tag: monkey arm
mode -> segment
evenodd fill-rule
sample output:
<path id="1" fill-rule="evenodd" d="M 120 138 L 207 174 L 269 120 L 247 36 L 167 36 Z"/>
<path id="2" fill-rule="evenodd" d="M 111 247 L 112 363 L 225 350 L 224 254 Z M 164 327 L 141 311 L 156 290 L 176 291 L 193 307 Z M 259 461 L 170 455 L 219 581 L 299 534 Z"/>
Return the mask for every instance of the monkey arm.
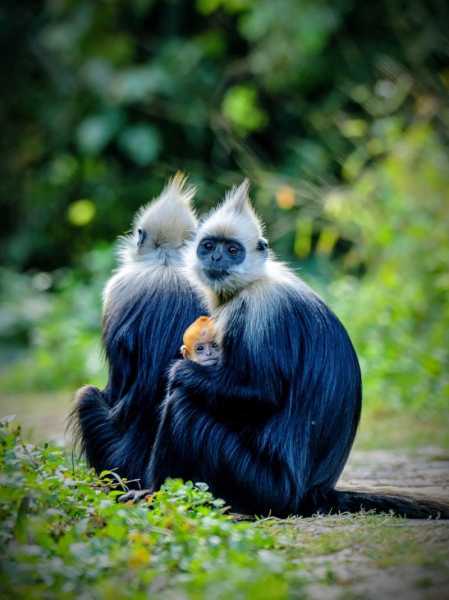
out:
<path id="1" fill-rule="evenodd" d="M 220 416 L 229 417 L 234 420 L 244 416 L 252 420 L 272 415 L 280 406 L 279 399 L 281 395 L 265 393 L 252 382 L 240 382 L 233 372 L 223 366 L 210 367 L 201 365 L 188 360 L 184 360 L 176 362 L 172 369 L 170 378 L 172 387 L 182 386 L 194 399 L 212 412 Z"/>
<path id="2" fill-rule="evenodd" d="M 166 403 L 160 426 L 153 449 L 151 460 L 143 484 L 147 488 L 157 491 L 168 477 L 205 482 L 210 486 L 213 493 L 231 503 L 233 510 L 245 513 L 269 514 L 272 510 L 278 515 L 286 515 L 297 494 L 292 476 L 289 471 L 276 455 L 268 455 L 254 443 L 243 441 L 240 435 L 229 425 L 211 415 L 209 410 L 199 404 L 196 398 L 191 398 L 185 387 L 179 386 Z M 135 500 L 134 496 L 128 494 L 122 500 Z"/>

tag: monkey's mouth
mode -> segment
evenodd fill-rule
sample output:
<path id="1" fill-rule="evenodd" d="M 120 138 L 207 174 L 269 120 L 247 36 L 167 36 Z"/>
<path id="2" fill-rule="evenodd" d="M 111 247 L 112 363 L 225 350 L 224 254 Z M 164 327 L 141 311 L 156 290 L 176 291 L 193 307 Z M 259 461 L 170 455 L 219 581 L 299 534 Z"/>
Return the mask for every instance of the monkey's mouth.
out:
<path id="1" fill-rule="evenodd" d="M 207 366 L 216 366 L 218 363 L 218 359 L 216 358 L 210 358 L 208 359 L 203 359 L 201 363 L 202 365 Z"/>
<path id="2" fill-rule="evenodd" d="M 205 269 L 205 273 L 208 279 L 209 279 L 213 281 L 219 281 L 224 279 L 229 275 L 229 271 L 225 270 L 209 269 Z"/>

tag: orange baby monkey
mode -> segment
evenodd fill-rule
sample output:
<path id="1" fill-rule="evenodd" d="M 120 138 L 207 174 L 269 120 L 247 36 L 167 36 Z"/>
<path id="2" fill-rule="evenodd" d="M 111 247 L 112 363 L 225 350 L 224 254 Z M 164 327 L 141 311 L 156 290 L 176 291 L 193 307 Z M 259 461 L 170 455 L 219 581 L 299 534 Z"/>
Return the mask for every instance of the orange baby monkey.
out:
<path id="1" fill-rule="evenodd" d="M 205 316 L 201 316 L 185 330 L 183 337 L 183 344 L 181 348 L 181 352 L 184 359 L 188 359 L 203 365 L 212 366 L 218 364 L 220 357 L 220 348 L 217 342 L 217 334 L 214 322 L 212 318 Z"/>

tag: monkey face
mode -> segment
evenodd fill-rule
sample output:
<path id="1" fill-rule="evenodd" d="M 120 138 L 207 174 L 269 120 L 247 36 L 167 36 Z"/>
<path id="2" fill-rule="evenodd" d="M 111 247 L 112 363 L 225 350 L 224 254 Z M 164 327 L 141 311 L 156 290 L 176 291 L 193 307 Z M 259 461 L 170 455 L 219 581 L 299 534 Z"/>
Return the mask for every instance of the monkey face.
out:
<path id="1" fill-rule="evenodd" d="M 207 340 L 205 341 L 200 341 L 194 346 L 192 354 L 191 359 L 192 360 L 200 364 L 207 366 L 214 366 L 218 364 L 221 354 L 219 346 L 215 340 Z"/>
<path id="2" fill-rule="evenodd" d="M 266 259 L 268 255 L 266 240 L 260 239 L 254 247 L 247 248 L 242 242 L 233 237 L 228 237 L 217 235 L 206 234 L 199 242 L 196 248 L 196 261 L 195 270 L 201 281 L 218 294 L 230 295 L 262 276 Z"/>
<path id="3" fill-rule="evenodd" d="M 244 246 L 236 240 L 213 236 L 209 236 L 201 239 L 197 247 L 197 256 L 201 264 L 203 272 L 208 280 L 215 281 L 221 281 L 229 277 L 238 265 L 242 264 L 245 259 L 246 253 Z"/>
<path id="4" fill-rule="evenodd" d="M 248 199 L 248 182 L 244 181 L 240 186 L 231 190 L 226 196 L 225 200 L 200 226 L 195 243 L 186 251 L 186 263 L 196 277 L 215 295 L 214 302 L 234 294 L 252 283 L 265 276 L 269 254 L 267 242 L 263 237 L 263 228 Z"/>

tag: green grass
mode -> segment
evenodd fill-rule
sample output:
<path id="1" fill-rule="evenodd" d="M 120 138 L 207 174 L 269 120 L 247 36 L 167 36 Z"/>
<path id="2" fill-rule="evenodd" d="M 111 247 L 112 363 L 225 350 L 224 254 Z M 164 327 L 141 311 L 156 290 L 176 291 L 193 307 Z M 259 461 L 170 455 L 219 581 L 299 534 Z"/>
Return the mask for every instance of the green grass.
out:
<path id="1" fill-rule="evenodd" d="M 377 515 L 370 513 L 319 517 L 311 519 L 266 520 L 264 526 L 279 542 L 279 547 L 289 559 L 308 559 L 316 557 L 331 557 L 347 550 L 358 553 L 358 558 L 369 562 L 374 566 L 383 568 L 405 564 L 419 566 L 444 567 L 448 559 L 446 546 L 449 540 L 449 528 L 442 522 L 431 522 L 426 528 L 418 527 L 412 522 L 389 515 Z"/>
<path id="2" fill-rule="evenodd" d="M 431 522 L 427 523 L 408 521 L 387 515 L 364 514 L 344 515 L 266 522 L 264 526 L 278 542 L 278 550 L 292 564 L 296 564 L 303 572 L 303 579 L 306 590 L 313 589 L 313 597 L 354 599 L 393 597 L 397 594 L 398 598 L 443 598 L 449 582 L 448 572 L 449 560 L 447 549 L 449 542 L 449 527 L 447 522 Z M 416 595 L 416 589 L 429 591 L 429 595 Z"/>

